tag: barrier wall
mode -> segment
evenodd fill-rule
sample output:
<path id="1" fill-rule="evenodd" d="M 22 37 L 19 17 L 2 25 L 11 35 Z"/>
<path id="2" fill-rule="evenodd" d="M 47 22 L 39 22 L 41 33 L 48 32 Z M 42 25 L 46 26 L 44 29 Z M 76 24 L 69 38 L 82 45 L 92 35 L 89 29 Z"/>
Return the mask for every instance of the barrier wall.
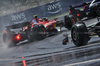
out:
<path id="1" fill-rule="evenodd" d="M 40 19 L 41 18 L 44 17 L 48 17 L 63 13 L 68 11 L 69 5 L 73 5 L 83 3 L 81 2 L 92 1 L 90 0 L 61 0 L 54 2 L 50 3 L 40 6 L 33 8 L 23 11 L 16 13 L 14 13 L 0 17 L 0 28 L 1 26 L 0 30 L 6 26 L 7 25 L 14 24 L 22 22 L 30 21 L 34 18 L 33 15 L 38 15 Z"/>

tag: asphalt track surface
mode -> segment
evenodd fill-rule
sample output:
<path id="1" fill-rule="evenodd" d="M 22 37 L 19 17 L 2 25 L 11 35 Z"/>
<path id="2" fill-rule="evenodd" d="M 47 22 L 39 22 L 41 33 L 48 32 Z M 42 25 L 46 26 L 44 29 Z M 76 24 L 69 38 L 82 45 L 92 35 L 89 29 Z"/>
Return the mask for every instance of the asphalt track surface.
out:
<path id="1" fill-rule="evenodd" d="M 86 66 L 88 62 L 88 66 L 93 66 L 93 64 L 98 65 L 100 65 L 96 63 L 98 62 L 99 62 L 100 58 L 99 60 L 100 54 L 99 56 L 100 51 L 96 52 L 99 48 L 100 44 L 100 39 L 96 36 L 95 36 L 91 39 L 87 45 L 79 47 L 76 47 L 71 40 L 70 31 L 63 27 L 58 33 L 52 36 L 48 37 L 45 38 L 45 39 L 37 41 L 35 41 L 31 43 L 30 44 L 27 40 L 21 43 L 17 44 L 18 45 L 13 47 L 9 47 L 1 41 L 3 40 L 1 38 L 0 45 L 0 66 L 82 66 L 83 63 L 83 66 Z M 68 34 L 69 36 L 69 43 L 66 45 L 62 45 L 62 40 L 64 39 L 63 34 Z M 97 22 L 96 18 L 95 18 L 93 19 L 92 19 L 84 21 L 86 24 L 87 25 L 91 24 L 92 23 Z M 86 53 L 85 57 L 81 55 L 79 56 L 78 57 L 78 52 L 79 52 L 82 51 L 82 53 L 87 52 L 87 55 Z M 89 55 L 88 53 L 92 51 L 89 49 L 92 49 L 93 50 L 91 54 Z M 56 28 L 59 30 L 59 27 Z M 2 33 L 0 36 L 2 37 Z M 93 63 L 94 61 L 95 63 Z M 71 57 L 73 58 L 70 58 Z"/>

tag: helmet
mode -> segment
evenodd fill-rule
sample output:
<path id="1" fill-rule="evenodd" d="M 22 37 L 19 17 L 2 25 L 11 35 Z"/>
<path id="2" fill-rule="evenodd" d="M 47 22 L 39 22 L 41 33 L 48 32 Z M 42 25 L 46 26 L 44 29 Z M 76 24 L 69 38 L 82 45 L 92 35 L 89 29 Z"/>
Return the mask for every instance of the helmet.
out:
<path id="1" fill-rule="evenodd" d="M 36 19 L 38 15 L 34 15 L 34 16 Z"/>

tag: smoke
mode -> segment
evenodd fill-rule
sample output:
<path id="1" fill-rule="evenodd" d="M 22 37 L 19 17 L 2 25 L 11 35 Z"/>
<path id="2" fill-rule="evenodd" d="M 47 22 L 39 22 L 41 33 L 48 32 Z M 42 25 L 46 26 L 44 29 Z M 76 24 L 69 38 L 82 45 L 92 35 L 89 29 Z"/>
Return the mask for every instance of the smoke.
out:
<path id="1" fill-rule="evenodd" d="M 12 51 L 12 48 L 9 48 L 9 45 L 4 43 L 3 40 L 3 33 L 0 33 L 0 51 L 1 49 L 0 54 L 7 53 L 8 51 Z"/>

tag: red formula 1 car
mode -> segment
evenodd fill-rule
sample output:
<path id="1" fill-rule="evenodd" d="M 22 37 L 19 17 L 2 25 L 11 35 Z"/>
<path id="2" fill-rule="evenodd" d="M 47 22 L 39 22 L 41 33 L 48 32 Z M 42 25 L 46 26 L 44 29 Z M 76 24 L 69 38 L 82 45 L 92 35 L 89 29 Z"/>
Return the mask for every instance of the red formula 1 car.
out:
<path id="1" fill-rule="evenodd" d="M 35 40 L 39 40 L 44 39 L 47 35 L 56 33 L 59 31 L 55 28 L 56 26 L 57 20 L 56 19 L 52 20 L 48 20 L 47 18 L 43 18 L 43 20 L 40 20 L 40 22 L 36 24 L 32 24 L 31 22 L 27 22 L 15 24 L 14 25 L 6 26 L 6 29 L 3 35 L 3 39 L 4 43 L 6 43 L 10 45 L 10 46 L 15 45 L 21 41 L 26 40 L 28 40 L 30 42 Z"/>

